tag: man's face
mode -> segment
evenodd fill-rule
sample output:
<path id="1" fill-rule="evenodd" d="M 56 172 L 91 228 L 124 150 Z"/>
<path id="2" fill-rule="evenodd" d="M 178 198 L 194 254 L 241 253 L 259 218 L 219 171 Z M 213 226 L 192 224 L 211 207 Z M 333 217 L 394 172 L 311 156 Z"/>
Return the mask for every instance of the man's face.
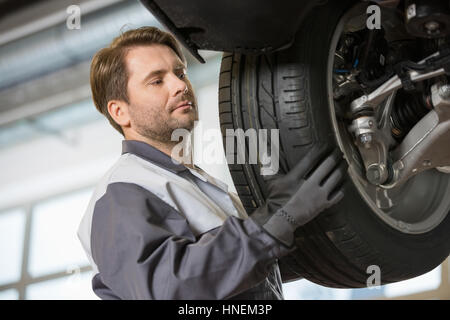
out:
<path id="1" fill-rule="evenodd" d="M 164 142 L 170 141 L 172 132 L 180 127 L 191 131 L 194 125 L 194 121 L 198 119 L 196 101 L 192 87 L 186 75 L 186 67 L 182 61 L 170 47 L 164 45 L 137 46 L 129 50 L 125 58 L 129 76 L 128 83 L 129 112 L 131 129 L 135 131 L 142 136 Z"/>

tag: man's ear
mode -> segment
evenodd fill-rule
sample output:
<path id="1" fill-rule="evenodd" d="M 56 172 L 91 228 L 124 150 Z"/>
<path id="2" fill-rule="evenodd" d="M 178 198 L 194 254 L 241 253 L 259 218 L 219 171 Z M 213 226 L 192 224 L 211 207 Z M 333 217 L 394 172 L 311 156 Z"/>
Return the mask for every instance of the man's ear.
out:
<path id="1" fill-rule="evenodd" d="M 111 117 L 113 118 L 116 123 L 122 127 L 129 127 L 130 125 L 129 106 L 126 102 L 119 100 L 110 100 L 107 105 L 107 109 Z"/>

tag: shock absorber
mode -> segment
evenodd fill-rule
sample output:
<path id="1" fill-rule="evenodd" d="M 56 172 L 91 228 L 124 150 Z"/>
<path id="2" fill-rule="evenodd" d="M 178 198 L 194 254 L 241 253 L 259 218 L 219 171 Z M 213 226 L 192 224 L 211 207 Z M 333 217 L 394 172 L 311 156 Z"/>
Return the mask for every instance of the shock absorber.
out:
<path id="1" fill-rule="evenodd" d="M 432 105 L 427 97 L 424 97 L 419 94 L 406 94 L 403 90 L 399 90 L 392 111 L 390 119 L 392 130 L 391 128 L 392 135 L 395 139 L 400 140 L 405 137 L 408 132 L 413 128 L 416 123 L 432 109 Z"/>

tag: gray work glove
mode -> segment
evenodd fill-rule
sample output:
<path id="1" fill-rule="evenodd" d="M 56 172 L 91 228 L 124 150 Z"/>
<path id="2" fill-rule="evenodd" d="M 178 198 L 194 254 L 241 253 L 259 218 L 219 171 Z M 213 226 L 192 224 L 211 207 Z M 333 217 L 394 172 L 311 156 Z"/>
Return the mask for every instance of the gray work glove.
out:
<path id="1" fill-rule="evenodd" d="M 346 173 L 348 166 L 341 153 L 337 148 L 330 152 L 327 145 L 314 146 L 303 159 L 292 169 L 288 173 L 267 182 L 268 186 L 268 194 L 265 206 L 259 208 L 251 215 L 252 219 L 262 226 L 267 232 L 289 247 L 293 245 L 294 239 L 294 230 L 314 219 L 319 213 L 340 201 L 344 195 L 341 187 L 342 179 Z"/>

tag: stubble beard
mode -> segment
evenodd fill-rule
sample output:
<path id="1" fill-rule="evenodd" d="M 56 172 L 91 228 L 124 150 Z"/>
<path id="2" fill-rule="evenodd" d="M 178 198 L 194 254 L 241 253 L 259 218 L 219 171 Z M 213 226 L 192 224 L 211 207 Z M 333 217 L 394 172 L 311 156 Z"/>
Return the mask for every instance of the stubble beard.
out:
<path id="1" fill-rule="evenodd" d="M 195 120 L 198 120 L 196 110 L 193 109 L 189 111 L 189 117 L 183 117 L 182 121 L 178 118 L 173 117 L 169 114 L 165 112 L 154 112 L 143 115 L 137 115 L 138 121 L 135 122 L 137 133 L 144 137 L 166 144 L 176 142 L 178 141 L 172 141 L 172 134 L 175 129 L 185 129 L 191 132 L 194 127 Z M 190 107 L 194 108 L 194 106 Z"/>

